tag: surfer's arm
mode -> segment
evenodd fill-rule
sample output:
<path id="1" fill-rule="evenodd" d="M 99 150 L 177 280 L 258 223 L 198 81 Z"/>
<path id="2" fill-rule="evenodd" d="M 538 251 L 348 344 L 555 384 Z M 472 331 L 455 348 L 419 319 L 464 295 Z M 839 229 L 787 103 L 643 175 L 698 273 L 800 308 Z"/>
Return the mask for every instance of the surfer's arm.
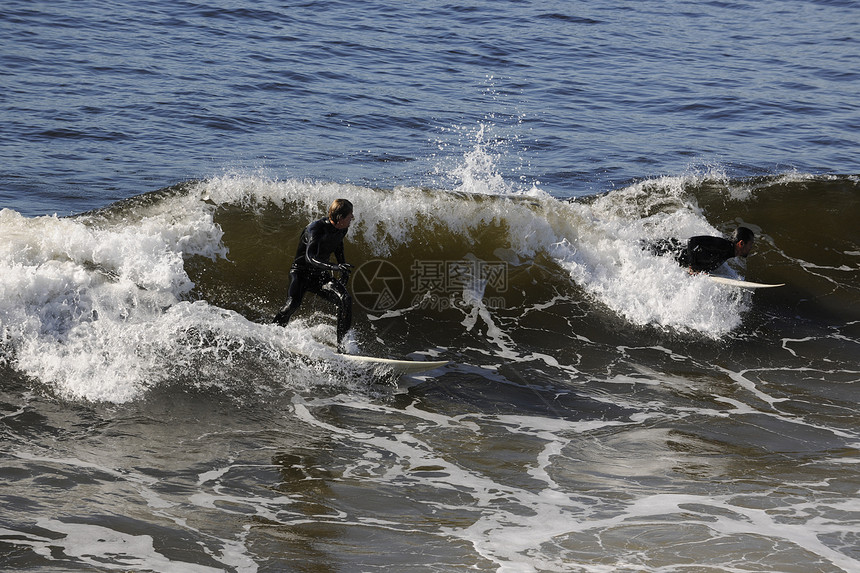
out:
<path id="1" fill-rule="evenodd" d="M 337 248 L 334 253 L 337 261 L 338 261 L 337 270 L 341 272 L 341 279 L 345 281 L 347 280 L 351 272 L 353 265 L 345 262 L 344 249 L 342 242 Z"/>
<path id="2" fill-rule="evenodd" d="M 335 257 L 339 264 L 343 264 L 347 261 L 345 261 L 344 247 L 342 242 L 336 249 L 334 253 Z"/>
<path id="3" fill-rule="evenodd" d="M 692 271 L 697 272 L 708 272 L 717 268 L 725 262 L 732 254 L 726 249 L 731 246 L 730 242 L 719 237 L 701 236 L 697 236 L 689 239 L 686 251 L 686 262 Z"/>
<path id="4" fill-rule="evenodd" d="M 310 266 L 318 270 L 337 271 L 341 265 L 331 263 L 321 258 L 319 252 L 322 244 L 320 231 L 314 229 L 308 239 L 305 255 L 305 259 Z"/>

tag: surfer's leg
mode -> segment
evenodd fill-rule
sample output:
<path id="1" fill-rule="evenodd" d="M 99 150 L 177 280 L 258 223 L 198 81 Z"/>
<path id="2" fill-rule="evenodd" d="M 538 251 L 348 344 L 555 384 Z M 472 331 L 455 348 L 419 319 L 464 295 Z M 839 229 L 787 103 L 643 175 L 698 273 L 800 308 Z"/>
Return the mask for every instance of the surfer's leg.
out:
<path id="1" fill-rule="evenodd" d="M 351 296 L 343 285 L 339 281 L 333 280 L 327 282 L 317 294 L 323 298 L 333 303 L 338 307 L 337 316 L 337 342 L 339 349 L 346 334 L 351 327 L 352 317 L 352 300 Z"/>
<path id="2" fill-rule="evenodd" d="M 287 301 L 282 309 L 274 317 L 273 322 L 281 326 L 285 326 L 289 321 L 293 313 L 300 307 L 306 288 L 306 282 L 296 271 L 290 271 L 291 283 L 289 288 Z"/>

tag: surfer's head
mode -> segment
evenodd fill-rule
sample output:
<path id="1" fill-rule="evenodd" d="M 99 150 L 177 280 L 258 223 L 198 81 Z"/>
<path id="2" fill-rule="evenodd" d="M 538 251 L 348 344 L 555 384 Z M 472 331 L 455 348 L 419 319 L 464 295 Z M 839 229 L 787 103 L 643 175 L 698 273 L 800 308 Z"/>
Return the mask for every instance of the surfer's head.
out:
<path id="1" fill-rule="evenodd" d="M 755 235 L 751 229 L 744 227 L 737 227 L 732 235 L 731 241 L 734 246 L 735 256 L 746 258 L 753 250 Z"/>
<path id="2" fill-rule="evenodd" d="M 338 198 L 333 201 L 329 208 L 328 213 L 329 219 L 334 226 L 339 229 L 347 229 L 354 218 L 353 211 L 353 204 L 347 199 Z"/>

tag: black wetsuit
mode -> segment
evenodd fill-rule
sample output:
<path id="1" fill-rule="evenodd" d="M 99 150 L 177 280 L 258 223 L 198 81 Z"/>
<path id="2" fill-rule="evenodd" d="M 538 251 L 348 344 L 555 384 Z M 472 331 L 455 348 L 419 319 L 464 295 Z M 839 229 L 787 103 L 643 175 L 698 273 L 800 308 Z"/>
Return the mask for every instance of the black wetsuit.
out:
<path id="1" fill-rule="evenodd" d="M 657 255 L 672 254 L 677 262 L 682 266 L 687 267 L 696 272 L 710 272 L 718 268 L 727 260 L 735 256 L 735 248 L 732 242 L 721 237 L 705 236 L 693 236 L 685 244 L 677 239 L 666 239 L 651 244 L 647 247 L 652 253 Z"/>
<path id="2" fill-rule="evenodd" d="M 275 316 L 274 321 L 282 326 L 287 324 L 293 314 L 300 306 L 305 293 L 309 291 L 333 303 L 338 307 L 337 318 L 337 342 L 339 347 L 351 324 L 352 299 L 342 281 L 335 280 L 332 271 L 349 272 L 341 265 L 345 264 L 343 241 L 348 229 L 337 230 L 326 216 L 312 223 L 305 228 L 301 236 L 290 272 L 291 281 L 285 306 Z M 329 262 L 332 253 L 336 257 L 337 264 Z"/>

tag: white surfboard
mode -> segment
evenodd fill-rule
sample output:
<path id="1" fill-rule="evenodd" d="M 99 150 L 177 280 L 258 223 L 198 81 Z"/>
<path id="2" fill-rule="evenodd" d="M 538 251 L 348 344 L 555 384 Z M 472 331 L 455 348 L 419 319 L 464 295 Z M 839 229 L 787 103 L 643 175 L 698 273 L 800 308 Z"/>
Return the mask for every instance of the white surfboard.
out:
<path id="1" fill-rule="evenodd" d="M 766 288 L 772 288 L 782 286 L 784 286 L 784 283 L 776 284 L 771 284 L 751 282 L 724 277 L 720 276 L 708 275 L 708 278 L 712 281 L 720 284 L 737 287 L 753 289 Z"/>
<path id="2" fill-rule="evenodd" d="M 380 367 L 391 371 L 399 375 L 415 374 L 435 369 L 445 365 L 450 361 L 427 361 L 403 360 L 382 358 L 358 355 L 338 354 L 338 357 L 361 366 L 370 367 Z"/>

